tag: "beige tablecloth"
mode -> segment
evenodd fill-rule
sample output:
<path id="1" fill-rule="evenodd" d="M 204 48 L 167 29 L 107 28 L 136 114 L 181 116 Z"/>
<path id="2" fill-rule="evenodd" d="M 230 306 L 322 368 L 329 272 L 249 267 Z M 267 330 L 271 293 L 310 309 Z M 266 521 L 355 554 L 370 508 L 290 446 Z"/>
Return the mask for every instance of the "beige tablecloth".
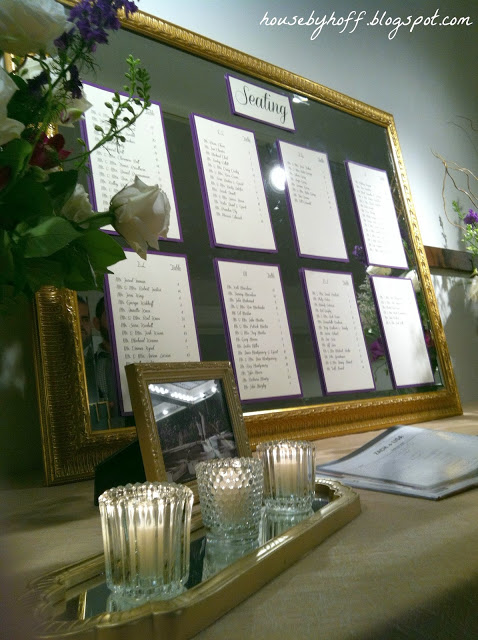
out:
<path id="1" fill-rule="evenodd" d="M 364 640 L 426 639 L 443 640 L 478 638 L 478 488 L 437 502 L 369 491 L 359 491 L 362 513 L 293 566 L 197 636 L 197 640 L 289 639 Z M 60 487 L 20 489 L 3 492 L 5 523 L 0 547 L 8 562 L 3 585 L 6 590 L 3 601 L 16 621 L 19 617 L 17 601 L 29 580 L 46 572 L 100 552 L 102 548 L 99 515 L 92 503 L 93 483 L 85 482 Z M 317 460 L 321 463 L 344 455 L 375 436 L 376 432 L 317 441 Z M 478 434 L 478 406 L 465 411 L 461 417 L 427 423 L 426 427 Z M 2 624 L 4 637 L 12 640 L 16 636 Z M 27 638 L 26 631 L 20 630 L 18 638 Z M 23 611 L 20 617 L 24 622 L 28 612 Z"/>

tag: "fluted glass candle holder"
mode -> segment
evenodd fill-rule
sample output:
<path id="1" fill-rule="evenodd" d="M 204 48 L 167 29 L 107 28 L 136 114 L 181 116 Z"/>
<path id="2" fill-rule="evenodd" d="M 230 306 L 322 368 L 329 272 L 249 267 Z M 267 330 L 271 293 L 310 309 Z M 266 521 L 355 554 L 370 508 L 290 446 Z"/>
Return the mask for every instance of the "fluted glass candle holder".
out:
<path id="1" fill-rule="evenodd" d="M 257 447 L 257 452 L 263 464 L 264 472 L 264 501 L 267 509 L 294 512 L 306 512 L 311 510 L 315 487 L 315 449 L 311 443 L 298 441 L 280 440 L 279 441 L 260 443 Z"/>
<path id="2" fill-rule="evenodd" d="M 260 524 L 263 490 L 263 471 L 261 461 L 253 458 L 225 458 L 199 462 L 196 468 L 196 472 L 203 524 L 209 529 L 210 535 L 232 539 L 250 539 L 258 537 Z"/>
<path id="3" fill-rule="evenodd" d="M 113 488 L 103 493 L 99 499 L 105 557 L 106 583 L 109 588 L 115 595 L 124 598 L 137 598 L 154 597 L 166 599 L 182 593 L 189 574 L 190 531 L 193 493 L 187 486 L 170 483 L 152 482 Z"/>

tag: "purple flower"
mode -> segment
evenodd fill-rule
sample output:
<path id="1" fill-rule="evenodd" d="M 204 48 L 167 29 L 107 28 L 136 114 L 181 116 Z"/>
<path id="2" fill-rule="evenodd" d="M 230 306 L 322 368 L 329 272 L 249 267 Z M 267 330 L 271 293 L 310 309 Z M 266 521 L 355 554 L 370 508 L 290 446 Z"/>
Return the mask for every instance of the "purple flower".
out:
<path id="1" fill-rule="evenodd" d="M 81 0 L 78 4 L 73 7 L 70 12 L 69 21 L 73 22 L 77 28 L 82 38 L 93 52 L 97 44 L 108 43 L 108 38 L 107 30 L 117 30 L 121 27 L 117 14 L 120 9 L 124 10 L 126 17 L 137 11 L 137 6 L 131 0 Z"/>
<path id="2" fill-rule="evenodd" d="M 355 245 L 353 250 L 352 253 L 356 259 L 360 261 L 361 263 L 365 265 L 366 263 L 366 259 L 364 250 L 362 246 L 360 245 Z"/>
<path id="3" fill-rule="evenodd" d="M 376 361 L 379 358 L 384 356 L 385 354 L 383 343 L 381 338 L 379 338 L 370 344 L 370 351 L 372 359 L 372 361 Z"/>
<path id="4" fill-rule="evenodd" d="M 34 95 L 41 98 L 43 86 L 48 83 L 48 75 L 46 71 L 42 71 L 41 73 L 34 77 L 28 80 L 27 81 L 29 91 Z"/>
<path id="5" fill-rule="evenodd" d="M 465 224 L 476 225 L 478 224 L 478 213 L 473 210 L 470 207 L 469 212 L 463 219 L 465 223 Z"/>
<path id="6" fill-rule="evenodd" d="M 72 42 L 74 29 L 69 30 L 71 31 L 65 32 L 58 38 L 54 42 L 54 43 L 58 50 L 62 51 L 66 51 Z"/>
<path id="7" fill-rule="evenodd" d="M 72 98 L 77 99 L 82 98 L 82 84 L 79 77 L 79 71 L 77 65 L 71 65 L 69 69 L 70 76 L 69 80 L 65 84 L 65 88 L 71 92 Z"/>

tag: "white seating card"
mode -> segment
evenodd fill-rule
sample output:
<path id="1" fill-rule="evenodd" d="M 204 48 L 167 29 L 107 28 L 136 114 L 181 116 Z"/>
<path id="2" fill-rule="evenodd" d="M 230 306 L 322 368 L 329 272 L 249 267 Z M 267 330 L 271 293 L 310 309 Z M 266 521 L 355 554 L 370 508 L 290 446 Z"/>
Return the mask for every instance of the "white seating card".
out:
<path id="1" fill-rule="evenodd" d="M 191 123 L 197 159 L 212 245 L 251 249 L 275 252 L 276 246 L 264 190 L 257 151 L 253 132 L 241 129 L 196 115 L 191 115 Z"/>
<path id="2" fill-rule="evenodd" d="M 284 142 L 279 140 L 278 147 L 286 177 L 288 197 L 299 255 L 306 257 L 316 257 L 344 261 L 348 260 L 327 154 Z"/>
<path id="3" fill-rule="evenodd" d="M 348 161 L 346 164 L 351 182 L 364 243 L 364 247 L 369 265 L 408 269 L 408 266 L 388 179 L 385 171 Z"/>
<path id="4" fill-rule="evenodd" d="M 197 362 L 200 357 L 186 257 L 169 254 L 148 253 L 147 260 L 143 260 L 131 251 L 126 251 L 126 259 L 109 268 L 114 273 L 106 277 L 106 297 L 110 314 L 111 339 L 123 410 L 126 414 L 132 412 L 124 366 L 133 362 Z"/>
<path id="5" fill-rule="evenodd" d="M 422 325 L 416 299 L 411 280 L 406 278 L 399 278 L 374 276 L 370 278 L 377 305 L 389 356 L 393 378 L 397 387 L 412 386 L 434 382 L 434 377 L 430 363 Z"/>
<path id="6" fill-rule="evenodd" d="M 127 129 L 123 132 L 126 142 L 117 148 L 116 143 L 110 143 L 100 148 L 90 156 L 91 174 L 89 178 L 90 186 L 90 195 L 94 210 L 102 212 L 108 210 L 111 198 L 121 189 L 134 182 L 135 174 L 147 185 L 157 185 L 167 194 L 171 207 L 168 240 L 181 240 L 181 236 L 174 190 L 160 105 L 154 102 L 148 110 L 141 115 L 132 128 Z M 86 111 L 82 129 L 89 150 L 102 138 L 101 133 L 95 130 L 95 125 L 104 126 L 111 114 L 105 105 L 115 95 L 111 91 L 84 83 L 84 92 L 92 107 Z"/>
<path id="7" fill-rule="evenodd" d="M 352 274 L 302 269 L 302 273 L 308 301 L 309 311 L 313 326 L 320 364 L 321 371 L 326 393 L 371 390 L 375 388 L 353 286 Z"/>
<path id="8" fill-rule="evenodd" d="M 301 396 L 301 392 L 286 310 L 281 281 L 279 267 L 275 265 L 216 260 L 216 267 L 219 278 L 229 343 L 231 350 L 240 396 L 243 401 L 283 397 Z"/>

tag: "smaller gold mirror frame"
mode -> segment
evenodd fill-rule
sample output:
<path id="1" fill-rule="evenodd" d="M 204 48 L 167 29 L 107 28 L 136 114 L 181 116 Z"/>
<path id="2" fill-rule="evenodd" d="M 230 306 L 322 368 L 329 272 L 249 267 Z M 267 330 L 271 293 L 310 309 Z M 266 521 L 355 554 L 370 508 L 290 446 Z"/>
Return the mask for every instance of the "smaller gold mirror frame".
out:
<path id="1" fill-rule="evenodd" d="M 123 23 L 123 27 L 109 45 L 98 51 L 98 74 L 84 79 L 115 89 L 122 83 L 117 61 L 132 51 L 152 73 L 153 98 L 162 104 L 185 240 L 181 245 L 163 242 L 160 250 L 187 253 L 190 264 L 194 301 L 200 301 L 198 319 L 203 361 L 229 360 L 211 264 L 219 252 L 208 245 L 203 208 L 192 147 L 188 117 L 191 112 L 205 113 L 223 121 L 232 118 L 226 98 L 221 100 L 221 111 L 216 112 L 217 103 L 207 103 L 209 95 L 225 94 L 224 74 L 230 71 L 300 100 L 294 116 L 300 119 L 295 140 L 312 148 L 323 148 L 329 155 L 344 227 L 356 227 L 343 162 L 347 156 L 387 171 L 397 212 L 410 255 L 411 267 L 416 270 L 421 284 L 427 329 L 431 333 L 436 350 L 439 382 L 428 387 L 399 390 L 388 387 L 381 391 L 324 397 L 317 393 L 294 403 L 269 402 L 266 406 L 243 405 L 245 423 L 252 449 L 261 441 L 283 437 L 313 439 L 441 418 L 461 414 L 461 405 L 403 162 L 393 116 L 308 80 L 139 11 Z M 134 427 L 96 431 L 91 428 L 85 369 L 83 362 L 76 293 L 46 287 L 37 294 L 37 376 L 47 484 L 51 484 L 91 477 L 96 464 L 137 437 Z M 313 350 L 299 287 L 289 285 L 288 291 L 295 306 L 291 315 L 301 322 L 293 338 L 301 344 L 302 358 L 308 359 Z M 263 159 L 274 151 L 275 139 L 289 135 L 270 131 L 263 123 L 241 124 L 255 129 L 258 147 Z M 282 246 L 291 241 L 283 197 L 274 223 Z M 295 257 L 281 269 L 296 278 L 298 264 Z M 349 256 L 359 232 L 352 228 L 348 242 Z M 294 254 L 286 248 L 277 254 L 281 260 Z M 351 261 L 345 268 L 356 270 L 358 266 Z M 268 259 L 255 253 L 254 259 Z"/>

